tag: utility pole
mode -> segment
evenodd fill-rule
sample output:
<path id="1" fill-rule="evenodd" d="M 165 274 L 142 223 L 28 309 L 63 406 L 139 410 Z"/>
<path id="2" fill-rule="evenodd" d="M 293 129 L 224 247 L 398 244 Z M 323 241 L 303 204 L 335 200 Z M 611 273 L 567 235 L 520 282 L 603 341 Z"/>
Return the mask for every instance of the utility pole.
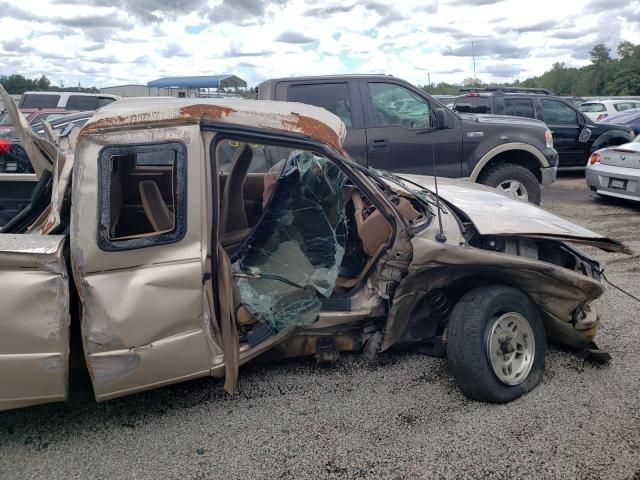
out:
<path id="1" fill-rule="evenodd" d="M 430 72 L 428 72 L 428 83 L 430 89 L 431 87 Z"/>
<path id="2" fill-rule="evenodd" d="M 474 86 L 477 86 L 476 73 L 475 53 L 475 46 L 473 40 L 472 42 L 472 48 L 473 68 L 473 72 Z"/>

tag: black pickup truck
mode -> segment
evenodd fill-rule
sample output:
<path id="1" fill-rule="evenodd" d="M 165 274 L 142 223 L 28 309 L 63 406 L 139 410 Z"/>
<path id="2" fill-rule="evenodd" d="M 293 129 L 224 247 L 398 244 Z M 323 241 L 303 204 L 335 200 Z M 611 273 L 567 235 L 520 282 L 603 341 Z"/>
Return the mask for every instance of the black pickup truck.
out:
<path id="1" fill-rule="evenodd" d="M 550 131 L 543 122 L 531 119 L 489 115 L 461 114 L 452 111 L 420 89 L 403 80 L 388 75 L 341 75 L 335 76 L 284 78 L 268 80 L 258 86 L 257 99 L 291 101 L 320 106 L 339 116 L 348 128 L 344 147 L 354 159 L 364 165 L 400 173 L 434 174 L 434 162 L 439 176 L 462 178 L 499 188 L 513 196 L 540 204 L 540 184 L 551 184 L 556 178 L 558 158 Z"/>

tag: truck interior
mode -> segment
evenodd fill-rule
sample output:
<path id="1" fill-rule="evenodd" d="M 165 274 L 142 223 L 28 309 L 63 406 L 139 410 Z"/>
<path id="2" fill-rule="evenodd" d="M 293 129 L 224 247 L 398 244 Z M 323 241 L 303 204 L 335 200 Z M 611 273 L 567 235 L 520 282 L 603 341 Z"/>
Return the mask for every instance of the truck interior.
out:
<path id="1" fill-rule="evenodd" d="M 290 326 L 309 325 L 317 319 L 320 312 L 328 310 L 349 311 L 351 297 L 359 288 L 390 240 L 393 228 L 389 222 L 350 180 L 348 176 L 331 160 L 312 152 L 223 140 L 217 144 L 216 154 L 220 170 L 220 240 L 232 267 L 237 298 L 236 321 L 241 341 L 252 347 Z M 395 196 L 390 199 L 409 223 L 417 223 L 424 219 L 420 205 L 407 198 Z"/>
<path id="2" fill-rule="evenodd" d="M 175 216 L 176 208 L 175 192 L 177 187 L 176 154 L 174 150 L 164 150 L 151 153 L 137 153 L 112 156 L 108 162 L 110 170 L 109 207 L 110 211 L 109 240 L 121 240 L 170 232 L 175 228 L 176 222 Z"/>

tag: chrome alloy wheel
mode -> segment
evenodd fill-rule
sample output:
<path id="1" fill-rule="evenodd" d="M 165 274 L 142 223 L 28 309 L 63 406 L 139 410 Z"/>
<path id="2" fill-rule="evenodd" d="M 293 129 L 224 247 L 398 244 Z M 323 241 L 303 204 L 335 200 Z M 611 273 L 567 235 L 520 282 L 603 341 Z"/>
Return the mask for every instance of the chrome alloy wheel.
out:
<path id="1" fill-rule="evenodd" d="M 506 180 L 498 185 L 496 188 L 502 192 L 514 198 L 521 200 L 528 201 L 528 192 L 525 186 L 520 182 L 516 180 Z"/>
<path id="2" fill-rule="evenodd" d="M 492 320 L 493 324 L 489 324 L 489 333 L 487 339 L 487 357 L 495 375 L 504 384 L 512 386 L 518 385 L 526 379 L 533 365 L 535 353 L 535 338 L 531 327 L 527 319 L 519 313 L 509 312 Z"/>

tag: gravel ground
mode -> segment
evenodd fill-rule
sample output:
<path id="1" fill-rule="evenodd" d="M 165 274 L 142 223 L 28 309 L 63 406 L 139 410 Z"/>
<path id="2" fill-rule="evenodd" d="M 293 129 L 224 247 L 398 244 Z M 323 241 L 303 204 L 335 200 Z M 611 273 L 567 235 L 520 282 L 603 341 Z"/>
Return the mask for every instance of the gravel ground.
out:
<path id="1" fill-rule="evenodd" d="M 82 376 L 74 376 L 70 402 L 0 413 L 0 479 L 136 478 L 190 479 L 417 478 L 529 478 L 640 479 L 640 329 L 638 304 L 611 288 L 597 303 L 604 320 L 597 342 L 614 355 L 608 366 L 593 365 L 571 352 L 551 345 L 547 358 L 547 369 L 542 384 L 525 397 L 506 405 L 489 405 L 469 401 L 456 389 L 443 360 L 412 354 L 384 354 L 374 368 L 355 356 L 343 357 L 336 368 L 318 368 L 309 360 L 242 368 L 240 395 L 232 399 L 222 393 L 222 383 L 214 378 L 194 381 L 101 404 L 94 402 Z M 586 191 L 583 176 L 564 176 L 543 192 L 543 206 L 583 225 L 623 240 L 640 253 L 640 207 L 620 202 L 598 200 Z M 640 292 L 640 263 L 637 256 L 630 257 L 591 250 L 605 265 L 610 280 L 636 293 Z"/>

